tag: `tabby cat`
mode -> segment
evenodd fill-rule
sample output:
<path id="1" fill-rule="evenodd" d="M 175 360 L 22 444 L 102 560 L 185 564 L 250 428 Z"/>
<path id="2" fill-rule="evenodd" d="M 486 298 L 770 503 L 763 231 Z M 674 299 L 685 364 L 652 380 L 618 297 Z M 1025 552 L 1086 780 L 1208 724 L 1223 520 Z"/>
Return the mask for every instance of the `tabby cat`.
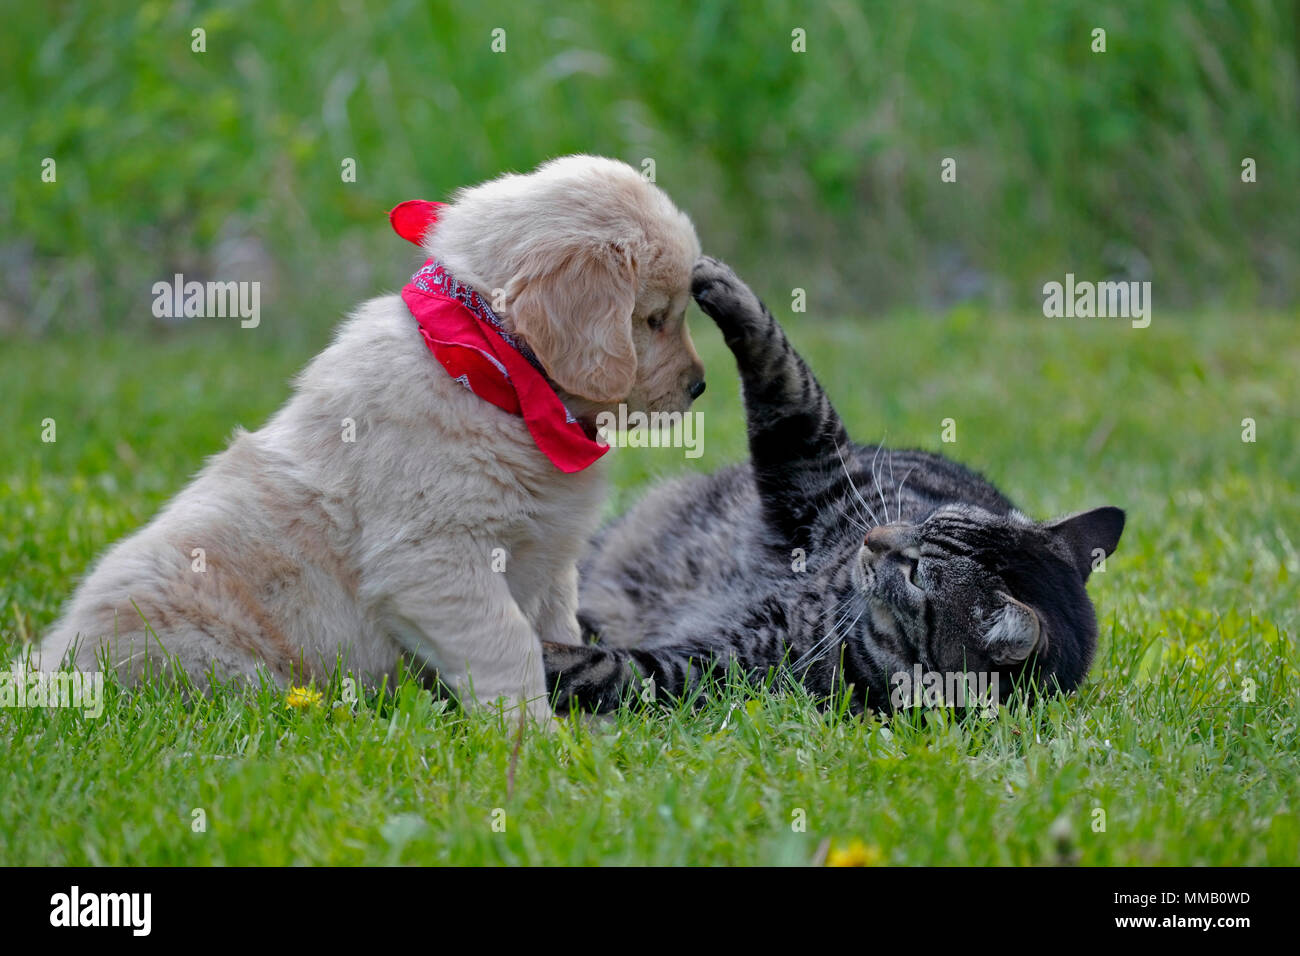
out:
<path id="1" fill-rule="evenodd" d="M 702 309 L 715 320 L 738 363 L 748 424 L 750 463 L 661 485 L 597 536 L 581 565 L 580 622 L 595 644 L 543 646 L 548 685 L 557 709 L 611 710 L 630 695 L 676 699 L 733 665 L 752 678 L 786 667 L 820 700 L 847 688 L 853 709 L 889 710 L 923 700 L 918 692 L 899 698 L 899 689 L 921 674 L 991 674 L 999 703 L 1013 688 L 1073 690 L 1084 679 L 1094 652 L 1098 624 L 1084 586 L 1096 559 L 1112 554 L 1124 526 L 1124 511 L 1107 506 L 1046 523 L 1033 522 L 983 477 L 937 454 L 855 445 L 821 387 L 769 311 L 729 267 L 706 256 L 696 265 L 692 290 Z"/>

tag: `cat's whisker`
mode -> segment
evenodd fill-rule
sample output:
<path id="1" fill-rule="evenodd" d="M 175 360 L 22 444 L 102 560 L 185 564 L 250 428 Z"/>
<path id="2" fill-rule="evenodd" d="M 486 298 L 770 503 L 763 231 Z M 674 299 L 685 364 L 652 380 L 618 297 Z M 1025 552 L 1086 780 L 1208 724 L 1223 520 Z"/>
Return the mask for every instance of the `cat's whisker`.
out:
<path id="1" fill-rule="evenodd" d="M 877 445 L 876 452 L 873 457 L 872 468 L 873 478 L 877 492 L 881 499 L 882 507 L 885 513 L 886 523 L 888 523 L 889 516 L 887 510 L 887 504 L 881 486 L 881 480 L 880 476 L 876 471 L 876 462 L 883 445 Z"/>
<path id="2" fill-rule="evenodd" d="M 849 607 L 832 625 L 823 636 L 814 643 L 792 666 L 797 669 L 805 666 L 820 656 L 826 644 L 833 640 L 841 625 L 853 611 Z"/>
<path id="3" fill-rule="evenodd" d="M 897 489 L 897 504 L 898 520 L 902 521 L 901 495 L 908 479 L 915 469 L 915 466 L 909 469 L 902 482 Z"/>
<path id="4" fill-rule="evenodd" d="M 850 499 L 851 510 L 846 509 L 842 515 L 864 535 L 869 532 L 876 522 L 868 523 L 868 518 L 854 502 Z"/>
<path id="5" fill-rule="evenodd" d="M 853 590 L 846 596 L 840 599 L 824 610 L 810 623 L 814 626 L 827 618 L 833 618 L 848 606 L 860 597 L 860 592 Z"/>
<path id="6" fill-rule="evenodd" d="M 847 510 L 843 512 L 843 517 L 846 519 L 864 535 L 871 530 L 871 525 L 865 524 L 865 515 L 862 515 L 861 511 L 854 506 L 857 513 Z"/>
<path id="7" fill-rule="evenodd" d="M 826 652 L 836 643 L 836 639 L 853 630 L 857 623 L 868 610 L 866 603 L 846 627 L 838 627 L 820 640 L 795 664 L 795 668 L 808 666 L 825 656 Z M 840 620 L 840 624 L 847 618 L 847 614 Z"/>
<path id="8" fill-rule="evenodd" d="M 818 618 L 814 624 L 819 623 L 828 618 L 836 618 L 843 610 L 845 614 L 852 614 L 853 612 L 849 605 L 856 601 L 859 593 L 853 592 L 847 597 L 843 597 L 818 615 Z M 835 630 L 835 624 L 832 624 L 831 630 Z"/>
<path id="9" fill-rule="evenodd" d="M 851 588 L 848 594 L 846 594 L 816 617 L 813 623 L 818 623 L 827 618 L 832 618 L 847 606 L 862 598 L 862 592 L 855 588 Z"/>
<path id="10" fill-rule="evenodd" d="M 836 449 L 841 465 L 843 471 L 850 487 L 858 500 L 867 510 L 870 514 L 870 518 L 873 527 L 881 523 L 879 519 L 875 514 L 874 510 L 869 506 L 859 490 L 848 469 L 843 454 L 841 446 L 837 445 Z M 864 533 L 870 528 L 864 528 Z M 866 514 L 862 516 L 866 519 Z"/>
<path id="11" fill-rule="evenodd" d="M 861 597 L 860 592 L 854 591 L 823 611 L 813 623 L 814 628 L 818 622 L 827 618 L 836 618 L 828 631 L 827 635 L 820 639 L 799 658 L 790 665 L 792 669 L 802 667 L 804 662 L 820 652 L 823 643 L 834 636 L 839 626 L 853 610 L 851 606 L 857 599 Z"/>
<path id="12" fill-rule="evenodd" d="M 834 623 L 825 635 L 821 638 L 791 666 L 797 669 L 808 665 L 824 656 L 825 652 L 838 636 L 842 635 L 846 629 L 841 627 L 853 612 L 853 608 L 849 607 L 844 612 Z M 867 610 L 866 602 L 848 627 L 850 630 Z M 849 601 L 842 602 L 849 604 L 853 597 L 860 597 L 856 591 Z"/>
<path id="13" fill-rule="evenodd" d="M 893 455 L 892 448 L 889 452 L 889 467 L 891 484 L 895 483 L 894 482 Z M 901 521 L 901 509 L 894 519 L 896 521 Z"/>

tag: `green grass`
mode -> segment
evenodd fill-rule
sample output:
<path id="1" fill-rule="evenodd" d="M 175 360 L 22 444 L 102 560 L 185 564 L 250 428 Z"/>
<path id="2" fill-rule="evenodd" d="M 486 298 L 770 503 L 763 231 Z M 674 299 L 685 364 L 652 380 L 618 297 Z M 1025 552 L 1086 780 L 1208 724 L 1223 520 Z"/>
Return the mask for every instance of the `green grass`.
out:
<path id="1" fill-rule="evenodd" d="M 188 705 L 163 690 L 111 691 L 102 719 L 64 711 L 0 709 L 0 864 L 511 863 L 803 863 L 816 859 L 823 842 L 861 840 L 891 864 L 1296 864 L 1300 859 L 1296 643 L 1300 570 L 1300 393 L 1295 316 L 1158 313 L 1146 331 L 1115 320 L 1057 320 L 969 311 L 789 326 L 858 439 L 938 448 L 986 472 L 1025 509 L 1040 516 L 1108 502 L 1125 506 L 1130 520 L 1118 552 L 1090 586 L 1100 612 L 1101 646 L 1090 680 L 1078 695 L 961 724 L 938 712 L 888 722 L 820 712 L 801 695 L 767 696 L 733 686 L 700 711 L 628 710 L 605 722 L 570 720 L 550 734 L 517 733 L 509 717 L 449 709 L 410 684 L 347 706 L 288 710 L 280 693 L 224 694 Z M 0 351 L 0 611 L 7 650 L 45 629 L 93 556 L 151 515 L 239 425 L 255 427 L 287 396 L 286 378 L 324 342 L 289 343 L 232 325 L 164 336 L 6 343 Z M 734 371 L 715 331 L 695 314 L 695 336 L 710 370 L 703 458 L 691 463 L 677 449 L 618 451 L 611 510 L 623 508 L 648 480 L 694 466 L 711 470 L 744 454 Z M 957 443 L 940 445 L 942 419 L 956 419 Z M 57 443 L 39 440 L 44 418 L 56 419 Z M 1241 441 L 1243 418 L 1256 420 L 1257 442 Z M 194 809 L 206 812 L 206 831 L 192 831 Z M 796 810 L 806 811 L 806 833 L 792 830 Z M 492 829 L 495 809 L 504 809 L 505 832 Z M 1105 811 L 1105 832 L 1094 832 L 1095 809 Z"/>

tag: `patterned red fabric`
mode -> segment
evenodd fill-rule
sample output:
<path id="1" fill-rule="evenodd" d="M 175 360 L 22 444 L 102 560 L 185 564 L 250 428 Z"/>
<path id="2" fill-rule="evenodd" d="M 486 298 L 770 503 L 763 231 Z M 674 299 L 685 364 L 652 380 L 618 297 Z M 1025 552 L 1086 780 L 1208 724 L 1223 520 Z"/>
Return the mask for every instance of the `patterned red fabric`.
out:
<path id="1" fill-rule="evenodd" d="M 586 468 L 608 451 L 608 447 L 591 439 L 562 403 L 538 361 L 525 344 L 515 339 L 476 290 L 457 281 L 438 261 L 429 258 L 402 291 L 401 296 L 415 318 L 427 346 L 449 375 L 476 395 L 511 414 L 521 415 L 537 447 L 564 473 L 573 473 Z M 396 233 L 418 245 L 436 221 L 441 203 L 412 200 L 396 206 L 389 217 Z"/>

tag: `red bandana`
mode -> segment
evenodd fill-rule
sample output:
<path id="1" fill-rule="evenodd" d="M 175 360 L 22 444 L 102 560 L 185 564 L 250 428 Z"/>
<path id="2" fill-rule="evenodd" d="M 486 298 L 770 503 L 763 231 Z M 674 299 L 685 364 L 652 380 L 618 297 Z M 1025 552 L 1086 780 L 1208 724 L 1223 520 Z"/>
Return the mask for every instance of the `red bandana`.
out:
<path id="1" fill-rule="evenodd" d="M 429 258 L 402 290 L 401 296 L 415 318 L 427 346 L 449 375 L 476 395 L 511 414 L 521 415 L 536 445 L 557 468 L 566 473 L 581 471 L 602 456 L 609 448 L 589 438 L 582 426 L 571 416 L 555 392 L 539 362 L 525 344 L 516 340 L 474 289 L 457 281 L 438 261 Z M 428 229 L 435 225 L 441 203 L 414 200 L 401 203 L 390 212 L 390 221 L 398 235 L 420 246 Z"/>

